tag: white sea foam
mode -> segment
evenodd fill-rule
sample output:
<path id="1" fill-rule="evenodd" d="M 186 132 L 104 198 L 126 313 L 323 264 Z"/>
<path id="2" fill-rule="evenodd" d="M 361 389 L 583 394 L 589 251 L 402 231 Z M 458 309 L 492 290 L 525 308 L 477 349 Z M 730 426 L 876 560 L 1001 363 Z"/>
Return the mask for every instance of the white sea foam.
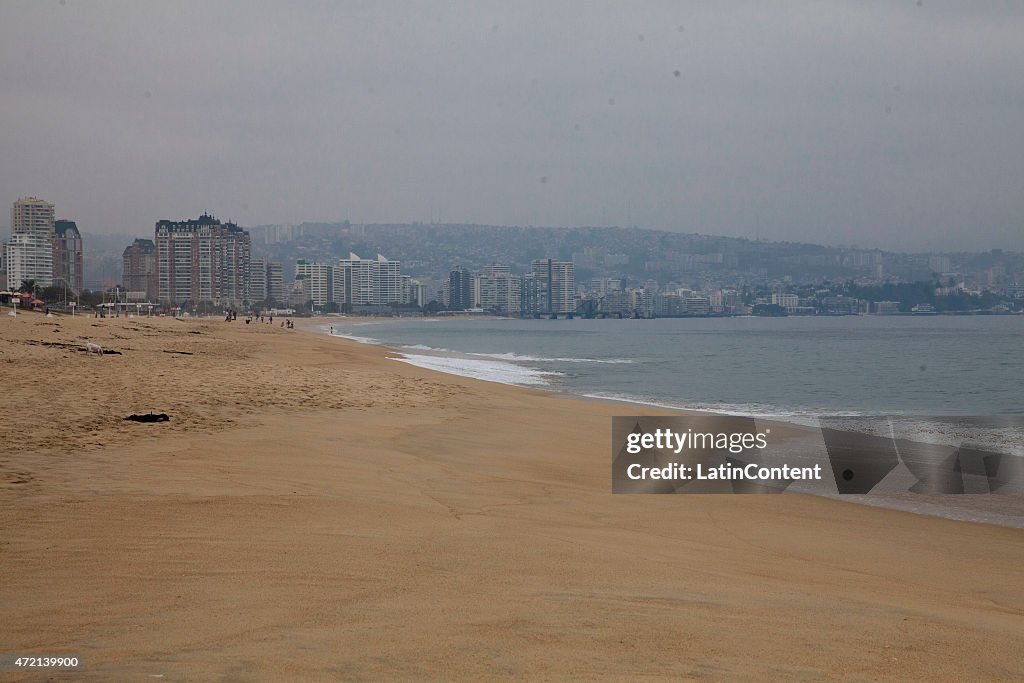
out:
<path id="1" fill-rule="evenodd" d="M 825 426 L 910 440 L 923 443 L 986 448 L 1024 458 L 1024 441 L 1016 424 L 1002 427 L 987 425 L 976 427 L 948 418 L 923 416 L 918 418 L 892 413 L 887 416 L 855 411 L 840 411 L 781 409 L 776 406 L 756 404 L 718 403 L 693 403 L 646 399 L 613 393 L 596 392 L 583 394 L 587 397 L 678 410 L 777 420 L 814 428 Z M 846 426 L 836 420 L 850 419 Z M 822 418 L 828 418 L 823 426 Z"/>
<path id="2" fill-rule="evenodd" d="M 433 347 L 421 344 L 414 344 L 410 345 L 402 345 L 401 348 L 411 350 L 427 351 L 441 353 L 452 353 L 452 351 L 448 349 L 436 347 Z"/>
<path id="3" fill-rule="evenodd" d="M 374 345 L 382 343 L 379 340 L 372 338 L 340 333 L 336 332 L 331 336 L 344 338 L 364 344 L 372 344 Z"/>
<path id="4" fill-rule="evenodd" d="M 617 364 L 632 364 L 634 361 L 630 359 L 602 359 L 580 358 L 569 358 L 557 357 L 551 358 L 517 354 L 509 352 L 505 353 L 493 353 L 471 352 L 468 355 L 504 360 L 515 362 L 553 362 L 576 363 Z"/>
<path id="5" fill-rule="evenodd" d="M 631 364 L 635 362 L 630 359 L 603 359 L 581 358 L 545 357 L 519 354 L 511 352 L 496 353 L 474 352 L 461 352 L 441 347 L 434 347 L 418 343 L 399 346 L 402 350 L 421 351 L 443 354 L 460 354 L 464 356 L 470 356 L 519 363 L 584 363 L 607 364 Z"/>
<path id="6" fill-rule="evenodd" d="M 818 427 L 820 412 L 781 409 L 775 406 L 756 404 L 673 402 L 662 400 L 653 400 L 618 394 L 602 392 L 583 393 L 585 397 L 664 408 L 668 409 L 766 419 L 776 419 L 806 426 Z M 838 415 L 851 417 L 860 415 L 860 413 L 847 412 L 845 413 L 830 413 L 830 415 Z"/>
<path id="7" fill-rule="evenodd" d="M 496 360 L 482 360 L 456 357 L 415 354 L 403 354 L 394 360 L 425 368 L 476 379 L 506 384 L 533 386 L 548 386 L 553 378 L 561 375 L 561 373 L 544 371 Z"/>

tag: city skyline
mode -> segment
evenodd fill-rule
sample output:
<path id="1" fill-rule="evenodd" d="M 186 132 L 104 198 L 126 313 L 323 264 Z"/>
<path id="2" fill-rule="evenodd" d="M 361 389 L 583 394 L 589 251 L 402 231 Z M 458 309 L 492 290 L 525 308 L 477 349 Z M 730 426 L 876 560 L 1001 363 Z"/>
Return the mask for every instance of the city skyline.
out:
<path id="1" fill-rule="evenodd" d="M 969 286 L 1003 284 L 1018 286 L 1024 282 L 1024 252 L 995 249 L 982 251 L 905 253 L 852 246 L 829 247 L 821 245 L 619 228 L 521 228 L 504 226 L 398 225 L 353 225 L 347 222 L 245 227 L 229 222 L 223 224 L 248 239 L 252 230 L 253 258 L 273 252 L 278 264 L 287 265 L 312 258 L 331 261 L 346 252 L 395 253 L 412 264 L 417 277 L 444 275 L 461 259 L 479 269 L 497 262 L 518 272 L 530 272 L 537 253 L 557 254 L 582 266 L 589 275 L 646 280 L 652 274 L 667 282 L 699 278 L 735 283 L 764 280 L 772 272 L 802 281 L 856 278 L 863 284 L 957 277 Z M 144 282 L 146 269 L 137 252 L 140 242 L 152 244 L 152 240 L 125 235 L 105 236 L 89 235 L 89 258 L 83 258 L 83 236 L 74 220 L 50 220 L 54 204 L 35 197 L 25 197 L 14 203 L 11 214 L 22 222 L 35 220 L 17 207 L 37 204 L 47 210 L 47 220 L 36 221 L 44 232 L 53 233 L 53 278 L 66 281 L 73 290 L 111 288 L 112 241 L 125 240 L 116 246 L 118 270 L 125 273 L 122 282 Z M 17 279 L 49 280 L 46 274 L 30 278 L 15 274 L 22 258 L 12 251 L 18 240 L 11 239 L 0 262 L 0 271 L 8 270 Z M 221 221 L 204 211 L 196 222 L 220 225 Z M 136 284 L 128 290 L 140 291 L 152 288 Z M 524 246 L 536 251 L 526 256 Z M 162 218 L 156 225 L 172 223 Z"/>
<path id="2" fill-rule="evenodd" d="M 565 4 L 484 8 L 468 2 L 446 8 L 302 4 L 294 7 L 8 3 L 0 9 L 0 46 L 15 96 L 5 103 L 5 161 L 0 163 L 0 182 L 13 194 L 54 197 L 84 233 L 142 235 L 154 218 L 198 206 L 245 226 L 303 221 L 629 227 L 918 252 L 1024 248 L 1019 115 L 1024 99 L 1015 75 L 1024 67 L 1024 6 L 969 7 L 943 2 L 878 5 L 592 8 L 581 14 Z M 283 32 L 304 37 L 299 50 L 271 38 Z"/>
<path id="3" fill-rule="evenodd" d="M 927 315 L 984 311 L 990 314 L 1019 312 L 1024 295 L 1024 254 L 994 250 L 984 254 L 918 254 L 906 256 L 880 250 L 840 249 L 637 230 L 567 230 L 557 239 L 531 239 L 545 230 L 504 229 L 482 244 L 469 234 L 435 232 L 440 226 L 391 226 L 390 244 L 404 254 L 399 260 L 382 256 L 381 232 L 347 224 L 299 226 L 295 229 L 263 226 L 255 240 L 248 230 L 204 212 L 196 219 L 156 221 L 153 240 L 137 238 L 120 252 L 123 278 L 118 286 L 100 288 L 122 304 L 158 304 L 178 311 L 196 305 L 238 308 L 286 303 L 306 312 L 366 312 L 389 315 L 397 312 L 482 311 L 512 316 L 665 317 L 720 315 L 853 315 L 862 313 Z M 84 264 L 81 234 L 73 220 L 54 220 L 55 204 L 36 197 L 23 197 L 12 204 L 11 217 L 16 229 L 0 260 L 10 290 L 41 289 L 51 303 L 61 294 L 47 291 L 59 282 L 83 295 Z M 377 258 L 363 258 L 354 251 L 372 248 L 367 239 L 376 240 Z M 419 277 L 401 273 L 404 258 L 413 261 Z M 292 288 L 286 288 L 284 264 L 294 264 Z M 432 292 L 439 266 L 447 274 L 440 288 Z M 337 255 L 344 242 L 350 247 L 347 258 Z M 253 255 L 253 244 L 262 245 L 263 255 Z M 541 252 L 568 256 L 535 258 Z M 577 263 L 584 278 L 577 282 Z"/>

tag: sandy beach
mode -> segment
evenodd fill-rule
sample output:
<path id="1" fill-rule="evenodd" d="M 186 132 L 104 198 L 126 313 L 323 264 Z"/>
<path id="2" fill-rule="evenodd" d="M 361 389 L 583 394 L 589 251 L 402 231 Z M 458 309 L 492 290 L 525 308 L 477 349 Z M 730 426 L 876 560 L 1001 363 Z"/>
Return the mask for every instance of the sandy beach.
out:
<path id="1" fill-rule="evenodd" d="M 0 320 L 0 382 L 6 401 L 0 439 L 0 654 L 78 654 L 85 664 L 71 676 L 99 680 L 565 679 L 1018 679 L 1024 675 L 1024 532 L 804 496 L 613 496 L 610 492 L 610 417 L 663 412 L 448 376 L 388 360 L 388 350 L 281 326 L 158 318 L 103 319 L 23 314 Z M 134 423 L 122 418 L 151 411 L 170 415 L 168 423 Z M 40 672 L 0 670 L 1 680 L 36 679 Z M 87 341 L 119 354 L 85 354 Z"/>

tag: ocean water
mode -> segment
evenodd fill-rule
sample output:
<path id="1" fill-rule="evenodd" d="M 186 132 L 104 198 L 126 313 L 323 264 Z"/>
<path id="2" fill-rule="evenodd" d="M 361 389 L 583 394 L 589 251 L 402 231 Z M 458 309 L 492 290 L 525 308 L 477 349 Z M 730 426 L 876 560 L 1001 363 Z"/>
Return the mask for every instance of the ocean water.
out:
<path id="1" fill-rule="evenodd" d="M 1024 316 L 852 316 L 846 317 L 657 319 L 653 320 L 531 320 L 486 318 L 357 320 L 333 317 L 321 327 L 326 332 L 395 349 L 396 361 L 489 381 L 545 388 L 585 396 L 673 408 L 779 419 L 815 427 L 846 420 L 849 429 L 921 442 L 973 447 L 1024 458 Z M 908 494 L 844 496 L 845 500 L 959 519 L 1024 528 L 1024 487 L 1016 485 L 1010 495 L 922 495 Z"/>
<path id="2" fill-rule="evenodd" d="M 782 318 L 713 318 L 634 320 L 401 319 L 372 322 L 332 321 L 335 333 L 401 350 L 406 362 L 490 381 L 545 387 L 577 394 L 698 410 L 742 414 L 788 416 L 829 414 L 966 415 L 1024 415 L 1024 316 L 855 316 Z"/>

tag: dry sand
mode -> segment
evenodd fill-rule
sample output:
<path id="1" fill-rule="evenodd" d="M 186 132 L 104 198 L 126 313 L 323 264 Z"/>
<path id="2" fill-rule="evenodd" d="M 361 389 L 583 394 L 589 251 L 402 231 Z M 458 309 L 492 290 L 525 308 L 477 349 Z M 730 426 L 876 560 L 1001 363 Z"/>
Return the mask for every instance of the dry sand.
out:
<path id="1" fill-rule="evenodd" d="M 1024 672 L 1024 532 L 801 496 L 614 496 L 610 494 L 610 417 L 626 408 L 448 376 L 386 360 L 387 351 L 300 330 L 215 320 L 52 318 L 25 314 L 0 320 L 0 384 L 6 407 L 0 433 L 0 654 L 74 653 L 84 658 L 83 674 L 102 680 L 416 678 L 766 678 L 945 679 L 1020 678 Z M 131 412 L 168 412 L 168 423 L 138 424 L 121 420 Z M 100 357 L 78 351 L 89 340 L 122 353 Z M 0 677 L 19 679 L 25 672 L 7 670 Z"/>

